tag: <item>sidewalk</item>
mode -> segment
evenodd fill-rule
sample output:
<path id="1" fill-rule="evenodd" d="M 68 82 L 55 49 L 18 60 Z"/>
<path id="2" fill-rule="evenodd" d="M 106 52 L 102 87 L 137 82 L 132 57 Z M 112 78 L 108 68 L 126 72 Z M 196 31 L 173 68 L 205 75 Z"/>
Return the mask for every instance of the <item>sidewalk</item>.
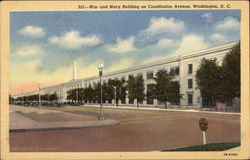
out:
<path id="1" fill-rule="evenodd" d="M 204 113 L 219 114 L 236 115 L 241 115 L 241 113 L 229 112 L 225 112 L 209 111 L 204 111 L 193 109 L 170 109 L 160 108 L 148 107 L 138 106 L 140 107 L 132 106 L 123 106 L 123 105 L 116 107 L 118 106 L 110 105 L 105 105 L 102 107 L 107 108 L 115 108 L 120 109 L 118 108 L 127 109 L 144 110 L 162 111 L 173 112 L 189 112 Z M 90 105 L 86 104 L 86 106 L 91 107 L 99 107 L 99 105 Z"/>
<path id="2" fill-rule="evenodd" d="M 17 132 L 38 131 L 58 130 L 69 129 L 77 129 L 88 128 L 106 126 L 114 125 L 119 123 L 119 121 L 110 119 L 101 120 L 97 120 L 97 117 L 86 116 L 82 116 L 84 120 L 78 121 L 80 120 L 74 121 L 62 121 L 42 122 L 36 121 L 21 114 L 16 111 L 11 110 L 10 113 L 10 132 Z M 74 116 L 78 118 L 78 117 L 82 115 L 79 115 L 71 113 L 66 113 L 58 111 L 55 112 L 59 112 L 64 116 Z M 47 113 L 50 112 L 54 112 L 54 111 L 43 109 L 39 109 L 37 112 Z"/>

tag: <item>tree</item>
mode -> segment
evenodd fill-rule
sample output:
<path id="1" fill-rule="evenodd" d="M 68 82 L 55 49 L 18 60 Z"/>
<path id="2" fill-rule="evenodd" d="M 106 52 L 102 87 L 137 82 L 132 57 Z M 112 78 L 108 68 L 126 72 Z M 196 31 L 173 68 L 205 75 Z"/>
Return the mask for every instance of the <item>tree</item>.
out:
<path id="1" fill-rule="evenodd" d="M 70 102 L 70 99 L 73 103 L 74 97 L 73 90 L 72 89 L 68 91 L 67 92 L 67 100 L 69 100 Z"/>
<path id="2" fill-rule="evenodd" d="M 218 99 L 220 94 L 221 88 L 221 83 L 223 79 L 222 70 L 221 66 L 219 66 L 217 60 L 215 59 L 207 59 L 203 58 L 199 67 L 196 73 L 196 76 L 197 88 L 200 89 L 200 92 L 203 98 L 204 97 L 214 99 Z"/>
<path id="3" fill-rule="evenodd" d="M 82 102 L 84 99 L 84 89 L 83 88 L 79 88 L 77 89 L 78 95 L 78 102 Z"/>
<path id="4" fill-rule="evenodd" d="M 124 79 L 120 80 L 117 78 L 113 79 L 115 80 L 110 79 L 108 80 L 109 92 L 109 96 L 113 99 L 115 99 L 115 103 L 117 107 L 118 105 L 118 101 L 124 99 L 125 99 L 126 95 L 125 94 L 126 91 L 125 86 L 125 81 Z"/>
<path id="5" fill-rule="evenodd" d="M 54 101 L 54 102 L 58 100 L 58 97 L 55 91 L 53 94 L 49 94 L 49 101 Z"/>
<path id="6" fill-rule="evenodd" d="M 14 98 L 9 94 L 9 104 L 10 104 L 14 102 Z"/>
<path id="7" fill-rule="evenodd" d="M 223 90 L 224 99 L 227 100 L 231 100 L 236 97 L 239 97 L 240 99 L 240 77 L 241 79 L 240 72 L 240 43 L 239 43 L 232 48 L 228 54 L 224 57 L 222 65 L 223 75 L 223 84 L 222 82 L 223 88 L 222 92 Z"/>
<path id="8" fill-rule="evenodd" d="M 136 77 L 132 76 L 130 76 L 127 83 L 127 87 L 129 94 L 128 93 L 129 98 L 136 99 L 137 99 L 137 107 L 139 107 L 139 102 L 144 100 L 145 99 L 144 86 L 144 80 L 142 75 L 137 75 Z"/>
<path id="9" fill-rule="evenodd" d="M 109 102 L 112 101 L 113 97 L 113 93 L 114 93 L 112 88 L 113 87 L 109 86 L 108 85 L 105 81 L 102 85 L 102 100 L 104 103 L 107 99 Z M 98 101 L 99 103 L 100 101 L 100 96 L 101 98 L 100 93 L 100 83 L 98 83 L 95 88 L 94 91 L 95 89 L 95 96 Z"/>
<path id="10" fill-rule="evenodd" d="M 182 99 L 182 94 L 180 94 L 180 86 L 178 81 L 171 81 L 169 87 L 169 91 L 171 91 L 167 94 L 169 94 L 169 98 L 170 102 L 178 102 L 179 104 L 181 97 Z"/>
<path id="11" fill-rule="evenodd" d="M 85 102 L 88 101 L 92 101 L 97 100 L 97 95 L 95 89 L 90 86 L 88 87 L 83 89 L 83 95 L 82 96 Z"/>
<path id="12" fill-rule="evenodd" d="M 154 79 L 156 83 L 153 88 L 153 97 L 163 102 L 164 102 L 165 108 L 165 110 L 167 106 L 167 102 L 174 101 L 178 101 L 180 100 L 182 96 L 180 93 L 179 89 L 180 87 L 178 82 L 174 81 L 172 81 L 174 77 L 173 74 L 169 73 L 170 72 L 163 70 L 165 71 L 161 71 L 157 72 L 156 77 L 154 77 Z"/>
<path id="13" fill-rule="evenodd" d="M 40 97 L 42 101 L 49 101 L 49 94 L 43 94 L 45 95 L 41 95 Z"/>
<path id="14" fill-rule="evenodd" d="M 215 60 L 217 59 L 203 59 L 196 73 L 196 77 L 197 85 L 200 90 L 202 97 L 204 97 L 214 99 L 221 102 L 225 102 L 231 100 L 235 97 L 240 97 L 240 43 L 239 43 L 229 51 L 224 58 L 222 64 L 222 66 L 219 66 L 217 61 Z"/>

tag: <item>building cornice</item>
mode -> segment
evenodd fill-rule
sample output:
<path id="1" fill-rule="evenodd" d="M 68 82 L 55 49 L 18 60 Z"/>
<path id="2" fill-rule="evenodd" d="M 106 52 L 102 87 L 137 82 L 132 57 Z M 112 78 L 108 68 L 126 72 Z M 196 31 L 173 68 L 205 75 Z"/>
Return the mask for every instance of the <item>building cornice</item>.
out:
<path id="1" fill-rule="evenodd" d="M 119 74 L 127 73 L 128 72 L 132 72 L 137 70 L 150 68 L 166 64 L 167 63 L 178 62 L 181 60 L 198 57 L 198 56 L 202 56 L 219 52 L 225 51 L 230 49 L 237 44 L 237 42 L 234 42 L 230 43 L 205 49 L 192 52 L 181 55 L 170 57 L 164 58 L 163 60 L 159 60 L 154 62 L 149 63 L 136 66 L 130 68 L 124 69 L 117 71 L 106 73 L 107 74 L 103 75 L 103 78 L 108 77 Z M 98 76 L 94 76 L 90 77 L 81 79 L 84 81 L 88 81 L 96 79 L 98 79 Z"/>

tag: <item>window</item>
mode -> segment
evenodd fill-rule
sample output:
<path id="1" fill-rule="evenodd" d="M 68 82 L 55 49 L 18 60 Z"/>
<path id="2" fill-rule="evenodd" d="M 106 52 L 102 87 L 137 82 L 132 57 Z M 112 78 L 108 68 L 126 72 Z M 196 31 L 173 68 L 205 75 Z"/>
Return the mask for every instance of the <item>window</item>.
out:
<path id="1" fill-rule="evenodd" d="M 175 67 L 170 69 L 170 73 L 174 75 L 179 75 L 179 67 Z"/>
<path id="2" fill-rule="evenodd" d="M 193 87 L 193 80 L 192 79 L 188 79 L 188 89 L 192 89 Z"/>
<path id="3" fill-rule="evenodd" d="M 192 64 L 188 64 L 188 74 L 192 74 L 193 67 Z"/>
<path id="4" fill-rule="evenodd" d="M 153 84 L 148 84 L 147 87 L 147 95 L 146 93 L 147 99 L 147 104 L 153 104 L 153 86 L 154 88 Z"/>
<path id="5" fill-rule="evenodd" d="M 147 72 L 147 80 L 153 79 L 153 71 L 149 71 L 151 72 Z"/>
<path id="6" fill-rule="evenodd" d="M 162 69 L 158 69 L 158 72 L 162 72 L 166 70 L 164 68 Z"/>
<path id="7" fill-rule="evenodd" d="M 188 94 L 188 105 L 193 105 L 193 94 Z"/>

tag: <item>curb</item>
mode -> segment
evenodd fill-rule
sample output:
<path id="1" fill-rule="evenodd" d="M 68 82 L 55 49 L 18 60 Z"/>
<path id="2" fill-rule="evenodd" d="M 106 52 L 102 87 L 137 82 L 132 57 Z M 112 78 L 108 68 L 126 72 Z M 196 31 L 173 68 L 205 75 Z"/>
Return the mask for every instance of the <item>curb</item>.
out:
<path id="1" fill-rule="evenodd" d="M 47 131 L 62 130 L 67 130 L 80 129 L 89 128 L 104 127 L 116 125 L 120 123 L 121 122 L 117 121 L 116 122 L 109 124 L 93 125 L 89 126 L 85 126 L 69 127 L 61 127 L 45 128 L 38 128 L 22 129 L 9 129 L 9 133 L 13 133 L 26 132 L 41 131 Z"/>
<path id="2" fill-rule="evenodd" d="M 195 111 L 192 109 L 181 110 L 177 109 L 166 109 L 150 108 L 145 108 L 141 107 L 141 108 L 134 107 L 122 106 L 118 107 L 112 106 L 103 106 L 104 110 L 106 108 L 110 108 L 125 109 L 143 110 L 156 111 L 172 112 L 184 112 L 199 113 L 217 114 L 233 115 L 241 115 L 241 113 L 227 112 L 217 112 L 207 111 L 203 111 L 195 110 Z M 98 107 L 100 106 L 92 105 L 85 105 L 88 107 Z"/>

